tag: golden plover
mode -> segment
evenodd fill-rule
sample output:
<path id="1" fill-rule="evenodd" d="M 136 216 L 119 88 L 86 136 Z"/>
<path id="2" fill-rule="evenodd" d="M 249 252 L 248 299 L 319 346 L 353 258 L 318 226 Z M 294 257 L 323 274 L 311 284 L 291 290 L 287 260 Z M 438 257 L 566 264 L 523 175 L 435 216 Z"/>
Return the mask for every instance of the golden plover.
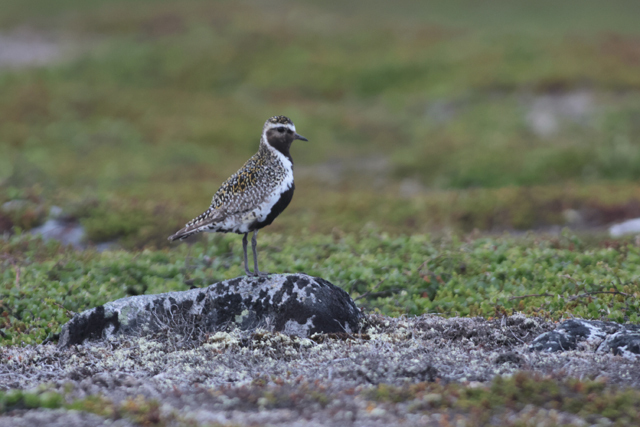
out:
<path id="1" fill-rule="evenodd" d="M 242 168 L 225 181 L 213 197 L 211 205 L 205 212 L 191 221 L 183 228 L 169 237 L 170 241 L 181 240 L 200 232 L 231 232 L 243 234 L 244 265 L 247 276 L 263 276 L 267 274 L 259 272 L 256 247 L 258 230 L 270 224 L 290 203 L 294 192 L 293 163 L 290 153 L 290 147 L 294 140 L 309 141 L 304 137 L 298 134 L 292 121 L 284 116 L 275 116 L 268 119 L 264 125 L 258 152 L 247 161 Z M 248 269 L 247 238 L 249 232 L 253 232 L 252 245 L 254 264 L 254 273 Z"/>

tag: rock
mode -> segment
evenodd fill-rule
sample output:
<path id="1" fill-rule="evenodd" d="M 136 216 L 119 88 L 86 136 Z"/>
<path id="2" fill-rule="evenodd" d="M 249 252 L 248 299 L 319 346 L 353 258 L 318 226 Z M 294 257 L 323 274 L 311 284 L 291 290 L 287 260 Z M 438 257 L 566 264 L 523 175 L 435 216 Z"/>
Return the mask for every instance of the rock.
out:
<path id="1" fill-rule="evenodd" d="M 562 211 L 562 215 L 564 219 L 566 224 L 574 226 L 579 226 L 584 224 L 584 219 L 582 214 L 578 210 L 572 209 L 566 209 Z"/>
<path id="2" fill-rule="evenodd" d="M 501 354 L 495 358 L 494 363 L 498 365 L 509 363 L 513 364 L 517 366 L 522 366 L 524 363 L 524 358 L 519 355 L 515 352 L 509 352 Z"/>
<path id="3" fill-rule="evenodd" d="M 556 94 L 547 94 L 535 97 L 531 102 L 527 113 L 525 119 L 531 130 L 537 135 L 544 138 L 551 137 L 559 131 L 563 120 L 567 120 L 578 124 L 582 124 L 586 123 L 589 116 L 593 109 L 593 98 L 590 92 L 582 90 L 578 91 Z"/>
<path id="4" fill-rule="evenodd" d="M 63 218 L 64 212 L 62 208 L 54 205 L 50 207 L 49 214 L 49 218 L 56 219 Z"/>
<path id="5" fill-rule="evenodd" d="M 49 217 L 43 224 L 30 230 L 31 234 L 42 236 L 44 241 L 55 240 L 60 242 L 65 245 L 70 245 L 76 249 L 84 249 L 88 247 L 85 228 L 77 221 L 66 218 L 62 209 L 57 206 L 52 206 L 49 211 Z M 114 249 L 118 247 L 117 243 L 113 241 L 97 243 L 93 246 L 98 252 L 102 252 Z"/>
<path id="6" fill-rule="evenodd" d="M 85 234 L 84 227 L 80 224 L 76 222 L 65 221 L 60 219 L 48 219 L 44 224 L 31 230 L 31 234 L 41 235 L 44 240 L 56 240 L 66 245 L 70 245 L 78 249 L 83 249 L 86 245 L 84 244 Z"/>
<path id="7" fill-rule="evenodd" d="M 617 332 L 622 325 L 614 322 L 593 321 L 577 319 L 572 319 L 564 322 L 553 331 L 541 334 L 532 342 L 531 347 L 533 350 L 550 352 L 573 350 L 577 349 L 579 344 L 582 349 L 586 349 L 595 350 L 609 334 Z"/>
<path id="8" fill-rule="evenodd" d="M 49 210 L 49 215 L 47 220 L 40 226 L 31 229 L 30 233 L 36 235 L 42 236 L 43 240 L 56 240 L 66 245 L 70 245 L 77 249 L 83 249 L 86 247 L 85 240 L 85 231 L 82 225 L 76 221 L 72 221 L 65 219 L 63 209 L 57 206 L 52 206 Z"/>
<path id="9" fill-rule="evenodd" d="M 54 61 L 61 56 L 61 46 L 43 35 L 38 34 L 26 31 L 20 31 L 9 34 L 0 34 L 0 68 L 13 68 L 31 66 L 38 66 L 45 65 Z"/>
<path id="10" fill-rule="evenodd" d="M 621 355 L 628 359 L 635 360 L 640 354 L 640 330 L 636 329 L 635 331 L 625 330 L 616 333 L 608 336 L 600 346 L 598 350 L 599 351 L 607 353 L 612 353 L 616 355 Z"/>
<path id="11" fill-rule="evenodd" d="M 141 336 L 168 330 L 181 335 L 188 335 L 197 332 L 210 332 L 232 325 L 248 330 L 260 327 L 273 331 L 304 337 L 317 333 L 353 332 L 358 329 L 358 324 L 361 314 L 353 301 L 346 292 L 323 279 L 301 274 L 286 274 L 282 275 L 271 275 L 266 278 L 241 277 L 217 283 L 205 288 L 151 295 L 136 296 L 120 299 L 80 313 L 62 327 L 58 347 L 66 347 L 89 340 L 104 339 L 117 335 Z"/>
<path id="12" fill-rule="evenodd" d="M 546 332 L 536 337 L 529 347 L 530 351 L 558 352 L 572 350 L 581 350 L 594 351 L 600 353 L 612 353 L 630 358 L 634 358 L 640 355 L 640 325 L 628 324 L 622 324 L 611 322 L 576 319 L 572 319 L 564 322 L 553 331 Z"/>
<path id="13" fill-rule="evenodd" d="M 89 427 L 103 425 L 108 425 L 112 427 L 132 427 L 137 425 L 126 419 L 122 419 L 114 420 L 83 411 L 74 410 L 58 409 L 52 410 L 39 408 L 26 411 L 14 411 L 11 415 L 6 417 L 5 425 L 0 418 L 0 425 L 16 427 L 37 427 L 45 425 L 49 427 Z"/>
<path id="14" fill-rule="evenodd" d="M 0 209 L 6 213 L 19 212 L 23 211 L 35 205 L 34 203 L 27 200 L 15 199 L 16 200 L 11 200 L 4 203 L 0 206 Z"/>
<path id="15" fill-rule="evenodd" d="M 628 220 L 618 224 L 616 224 L 610 227 L 609 230 L 611 237 L 619 237 L 628 234 L 635 234 L 640 233 L 640 217 L 635 219 Z"/>

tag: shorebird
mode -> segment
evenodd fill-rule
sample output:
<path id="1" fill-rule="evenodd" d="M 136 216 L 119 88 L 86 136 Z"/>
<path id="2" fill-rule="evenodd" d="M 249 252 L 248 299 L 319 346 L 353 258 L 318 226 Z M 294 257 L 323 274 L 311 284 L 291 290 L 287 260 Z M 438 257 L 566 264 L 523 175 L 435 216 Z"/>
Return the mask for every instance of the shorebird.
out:
<path id="1" fill-rule="evenodd" d="M 284 116 L 275 116 L 268 119 L 264 124 L 258 152 L 247 161 L 242 168 L 225 181 L 214 195 L 211 205 L 205 212 L 186 224 L 184 228 L 169 237 L 169 241 L 182 240 L 199 232 L 231 232 L 243 234 L 244 266 L 247 275 L 264 277 L 268 274 L 259 271 L 256 246 L 258 230 L 272 223 L 277 216 L 289 205 L 294 192 L 293 163 L 290 153 L 290 148 L 294 140 L 309 141 L 297 133 L 292 121 Z M 248 268 L 247 237 L 250 232 L 254 232 L 251 240 L 254 262 L 254 272 Z"/>

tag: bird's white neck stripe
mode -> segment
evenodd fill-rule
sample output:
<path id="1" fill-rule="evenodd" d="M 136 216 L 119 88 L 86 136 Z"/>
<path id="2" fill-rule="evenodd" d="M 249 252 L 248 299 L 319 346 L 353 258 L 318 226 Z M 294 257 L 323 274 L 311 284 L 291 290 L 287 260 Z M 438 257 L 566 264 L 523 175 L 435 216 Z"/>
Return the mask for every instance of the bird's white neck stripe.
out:
<path id="1" fill-rule="evenodd" d="M 286 169 L 292 170 L 292 162 L 283 154 L 268 143 L 265 135 L 264 134 L 260 144 L 264 144 L 268 150 L 278 158 Z"/>

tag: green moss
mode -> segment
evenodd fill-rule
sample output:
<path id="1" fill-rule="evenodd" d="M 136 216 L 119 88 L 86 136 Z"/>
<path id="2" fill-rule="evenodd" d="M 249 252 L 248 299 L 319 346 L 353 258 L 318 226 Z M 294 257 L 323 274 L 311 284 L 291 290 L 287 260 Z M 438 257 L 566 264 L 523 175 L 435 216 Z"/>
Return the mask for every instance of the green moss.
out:
<path id="1" fill-rule="evenodd" d="M 24 396 L 23 392 L 19 390 L 11 390 L 2 397 L 4 408 L 9 407 L 16 406 L 23 400 L 23 396 Z"/>
<path id="2" fill-rule="evenodd" d="M 83 399 L 78 399 L 67 405 L 67 409 L 89 412 L 105 417 L 117 417 L 119 414 L 115 405 L 109 400 L 101 396 L 97 396 L 93 395 Z"/>
<path id="3" fill-rule="evenodd" d="M 511 377 L 496 377 L 491 383 L 471 386 L 455 383 L 445 385 L 436 383 L 422 383 L 398 387 L 382 384 L 367 393 L 368 398 L 380 402 L 413 402 L 411 408 L 415 410 L 461 413 L 472 415 L 473 420 L 471 425 L 482 425 L 493 417 L 499 419 L 506 409 L 517 413 L 529 405 L 533 407 L 575 414 L 583 419 L 606 417 L 617 426 L 632 425 L 640 414 L 637 409 L 640 402 L 640 391 L 630 388 L 620 388 L 602 381 L 551 378 L 520 372 Z"/>
<path id="4" fill-rule="evenodd" d="M 52 392 L 45 392 L 40 395 L 39 400 L 40 406 L 44 408 L 52 409 L 60 407 L 64 404 L 64 400 L 62 395 L 58 393 Z"/>
<path id="5" fill-rule="evenodd" d="M 549 238 L 534 236 L 519 238 L 509 237 L 443 240 L 426 235 L 392 236 L 368 227 L 358 233 L 344 233 L 340 235 L 284 235 L 264 233 L 260 238 L 261 268 L 271 272 L 302 272 L 324 278 L 344 288 L 365 308 L 391 315 L 433 313 L 454 316 L 494 316 L 516 311 L 557 319 L 568 316 L 638 322 L 638 294 L 640 249 L 634 244 L 622 242 L 589 243 L 570 234 Z M 0 342 L 4 344 L 38 343 L 55 333 L 73 314 L 125 296 L 188 289 L 195 284 L 205 286 L 218 281 L 243 275 L 241 239 L 235 235 L 212 236 L 192 245 L 179 245 L 170 250 L 118 251 L 96 252 L 92 250 L 77 251 L 27 235 L 18 235 L 0 242 Z"/>
<path id="6" fill-rule="evenodd" d="M 305 383 L 294 385 L 277 378 L 270 384 L 257 384 L 240 388 L 226 388 L 213 392 L 220 402 L 236 399 L 241 410 L 288 408 L 292 409 L 317 403 L 324 407 L 341 397 L 339 393 L 354 394 L 368 402 L 367 411 L 373 410 L 382 402 L 387 410 L 396 410 L 393 405 L 406 403 L 402 410 L 411 413 L 454 415 L 465 419 L 473 426 L 485 425 L 490 420 L 499 420 L 508 415 L 511 424 L 521 419 L 525 426 L 528 419 L 526 408 L 531 412 L 541 410 L 547 414 L 552 410 L 562 413 L 573 414 L 581 419 L 596 422 L 604 417 L 615 426 L 633 425 L 640 415 L 640 391 L 611 384 L 606 380 L 581 380 L 574 378 L 555 378 L 523 372 L 519 372 L 510 377 L 497 377 L 487 383 L 417 383 L 398 386 L 383 384 L 368 388 L 330 391 L 322 385 Z M 174 414 L 161 414 L 159 402 L 141 397 L 129 398 L 117 404 L 101 396 L 91 396 L 66 403 L 63 395 L 51 391 L 31 392 L 13 390 L 6 394 L 0 393 L 0 414 L 19 408 L 60 408 L 93 413 L 110 420 L 124 418 L 141 425 L 171 425 L 182 420 Z"/>
<path id="7" fill-rule="evenodd" d="M 15 409 L 20 409 L 27 408 L 31 409 L 38 408 L 43 408 L 54 409 L 62 407 L 64 404 L 64 399 L 62 395 L 58 393 L 50 391 L 35 391 L 27 392 L 20 390 L 12 390 L 6 393 L 0 393 L 0 414 Z"/>

